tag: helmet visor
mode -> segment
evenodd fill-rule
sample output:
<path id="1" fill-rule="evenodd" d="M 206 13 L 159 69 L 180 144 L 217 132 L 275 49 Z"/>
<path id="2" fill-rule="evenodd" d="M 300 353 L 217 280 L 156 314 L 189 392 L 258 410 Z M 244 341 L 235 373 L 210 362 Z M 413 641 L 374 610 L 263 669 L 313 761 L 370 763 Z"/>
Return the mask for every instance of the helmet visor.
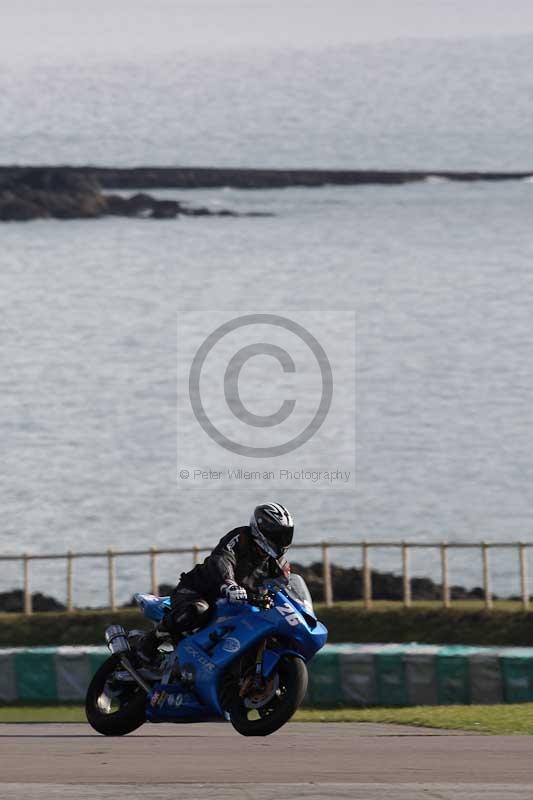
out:
<path id="1" fill-rule="evenodd" d="M 276 537 L 282 552 L 285 552 L 292 543 L 293 538 L 294 530 L 293 526 L 288 526 L 281 529 L 279 535 Z"/>
<path id="2" fill-rule="evenodd" d="M 263 537 L 268 546 L 268 552 L 276 558 L 282 556 L 287 550 L 292 543 L 293 535 L 293 528 L 288 527 L 278 530 L 275 535 L 273 534 L 265 534 Z"/>
<path id="3" fill-rule="evenodd" d="M 276 559 L 277 559 L 280 554 L 277 549 L 274 543 L 270 542 L 261 532 L 256 529 L 254 531 L 254 540 L 257 546 L 264 552 L 268 555 Z"/>

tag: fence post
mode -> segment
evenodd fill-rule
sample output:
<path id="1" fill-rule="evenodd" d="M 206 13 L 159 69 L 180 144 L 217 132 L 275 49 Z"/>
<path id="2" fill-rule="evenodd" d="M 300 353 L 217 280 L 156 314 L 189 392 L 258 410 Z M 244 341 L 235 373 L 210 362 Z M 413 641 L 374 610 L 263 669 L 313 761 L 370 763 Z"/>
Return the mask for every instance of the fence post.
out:
<path id="1" fill-rule="evenodd" d="M 66 573 L 66 604 L 68 613 L 73 611 L 73 559 L 72 552 L 69 550 L 67 554 Z"/>
<path id="2" fill-rule="evenodd" d="M 157 552 L 154 547 L 150 547 L 150 577 L 151 593 L 154 595 L 158 595 L 157 563 L 156 560 Z"/>
<path id="3" fill-rule="evenodd" d="M 482 542 L 482 549 L 483 571 L 483 581 L 485 604 L 485 610 L 491 610 L 493 606 L 493 601 L 492 596 L 490 574 L 489 545 L 486 542 Z"/>
<path id="4" fill-rule="evenodd" d="M 109 606 L 110 610 L 115 611 L 116 609 L 115 582 L 115 557 L 112 549 L 109 549 L 107 553 L 108 569 L 108 586 Z"/>
<path id="5" fill-rule="evenodd" d="M 193 555 L 193 566 L 196 566 L 199 562 L 199 547 L 195 544 L 192 549 Z"/>
<path id="6" fill-rule="evenodd" d="M 409 567 L 409 547 L 407 543 L 403 542 L 402 545 L 402 560 L 403 582 L 403 601 L 404 607 L 409 608 L 411 605 L 411 587 Z"/>
<path id="7" fill-rule="evenodd" d="M 529 610 L 529 598 L 528 575 L 527 549 L 524 543 L 519 543 L 519 550 L 520 576 L 521 589 L 522 605 L 524 610 Z"/>
<path id="8" fill-rule="evenodd" d="M 448 562 L 448 543 L 443 543 L 440 545 L 441 559 L 442 594 L 442 602 L 444 608 L 449 608 L 451 604 L 450 599 L 449 573 Z"/>
<path id="9" fill-rule="evenodd" d="M 363 600 L 365 609 L 370 609 L 372 606 L 372 582 L 369 558 L 369 547 L 367 542 L 363 542 L 362 548 L 363 570 Z"/>
<path id="10" fill-rule="evenodd" d="M 25 553 L 23 556 L 23 609 L 25 615 L 31 615 L 33 610 L 32 607 L 32 598 L 29 583 L 29 556 Z"/>
<path id="11" fill-rule="evenodd" d="M 324 588 L 324 599 L 327 606 L 333 606 L 333 593 L 331 569 L 328 544 L 323 541 L 322 546 L 323 576 Z"/>

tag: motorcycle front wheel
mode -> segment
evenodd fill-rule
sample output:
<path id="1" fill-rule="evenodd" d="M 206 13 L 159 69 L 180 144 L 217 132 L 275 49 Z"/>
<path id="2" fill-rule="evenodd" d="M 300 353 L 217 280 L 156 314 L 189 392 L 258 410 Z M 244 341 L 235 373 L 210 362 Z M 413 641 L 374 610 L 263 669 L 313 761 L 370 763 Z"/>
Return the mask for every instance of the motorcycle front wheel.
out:
<path id="1" fill-rule="evenodd" d="M 307 689 L 308 679 L 308 672 L 305 664 L 299 657 L 287 656 L 280 660 L 277 670 L 277 689 L 272 697 L 262 706 L 251 708 L 246 705 L 246 698 L 236 697 L 228 710 L 230 720 L 234 728 L 241 734 L 247 736 L 264 736 L 272 734 L 288 722 L 302 703 Z"/>
<path id="2" fill-rule="evenodd" d="M 90 683 L 87 691 L 85 709 L 88 722 L 97 732 L 107 736 L 119 736 L 128 734 L 142 725 L 146 720 L 145 710 L 146 706 L 146 693 L 137 683 L 121 683 L 114 679 L 114 673 L 120 666 L 116 656 L 111 656 L 97 670 Z"/>

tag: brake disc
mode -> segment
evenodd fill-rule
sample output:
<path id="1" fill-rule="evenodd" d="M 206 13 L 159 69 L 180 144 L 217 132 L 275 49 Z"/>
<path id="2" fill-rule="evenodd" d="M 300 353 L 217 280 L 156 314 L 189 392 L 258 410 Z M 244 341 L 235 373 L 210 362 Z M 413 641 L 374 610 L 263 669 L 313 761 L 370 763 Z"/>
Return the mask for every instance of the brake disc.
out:
<path id="1" fill-rule="evenodd" d="M 245 708 L 256 709 L 263 707 L 274 697 L 279 688 L 279 676 L 277 672 L 273 679 L 267 682 L 264 688 L 257 690 L 252 690 L 244 699 L 244 704 Z"/>

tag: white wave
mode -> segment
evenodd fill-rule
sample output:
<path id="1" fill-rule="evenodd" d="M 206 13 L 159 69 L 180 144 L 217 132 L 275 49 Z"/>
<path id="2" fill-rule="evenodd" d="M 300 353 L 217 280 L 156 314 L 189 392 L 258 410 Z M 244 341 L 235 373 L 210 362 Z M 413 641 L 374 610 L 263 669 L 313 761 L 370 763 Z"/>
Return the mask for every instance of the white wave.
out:
<path id="1" fill-rule="evenodd" d="M 434 184 L 446 183 L 450 182 L 450 179 L 442 176 L 436 175 L 429 175 L 423 179 L 425 183 Z"/>

